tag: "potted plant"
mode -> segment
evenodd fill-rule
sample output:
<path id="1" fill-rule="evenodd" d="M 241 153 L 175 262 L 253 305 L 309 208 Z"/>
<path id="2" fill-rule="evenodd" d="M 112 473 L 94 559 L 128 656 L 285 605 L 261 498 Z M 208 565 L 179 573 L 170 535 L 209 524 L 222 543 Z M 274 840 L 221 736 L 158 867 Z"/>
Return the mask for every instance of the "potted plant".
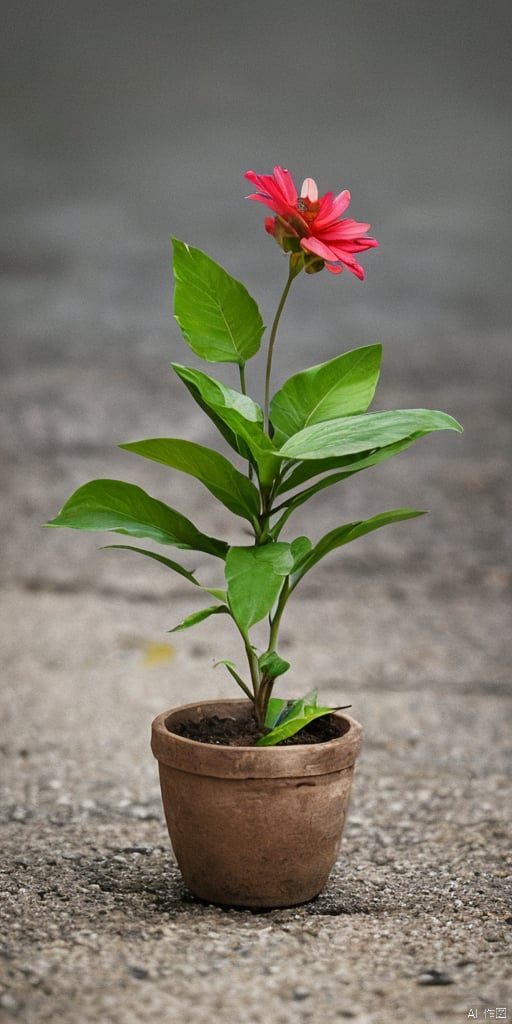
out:
<path id="1" fill-rule="evenodd" d="M 218 587 L 205 587 L 190 569 L 160 552 L 127 544 L 114 545 L 156 560 L 206 595 L 210 601 L 175 627 L 179 631 L 220 615 L 228 615 L 241 639 L 246 661 L 245 672 L 228 657 L 222 662 L 243 693 L 242 700 L 203 702 L 164 712 L 153 721 L 152 749 L 159 762 L 162 794 L 170 836 L 185 883 L 196 896 L 222 904 L 252 906 L 292 905 L 312 898 L 324 886 L 338 850 L 361 733 L 358 722 L 336 709 L 319 706 L 315 692 L 287 700 L 272 695 L 278 679 L 290 667 L 279 652 L 279 629 L 290 597 L 311 569 L 331 551 L 384 526 L 424 514 L 416 509 L 392 509 L 363 520 L 336 525 L 323 538 L 295 537 L 288 532 L 294 511 L 320 492 L 405 450 L 417 439 L 433 431 L 463 428 L 446 413 L 421 409 L 369 412 L 379 374 L 382 346 L 375 344 L 352 350 L 295 374 L 272 394 L 272 358 L 281 316 L 292 283 L 304 271 L 310 275 L 325 269 L 337 276 L 345 268 L 361 280 L 365 277 L 356 255 L 379 244 L 367 234 L 371 226 L 343 217 L 351 199 L 348 191 L 320 196 L 314 180 L 307 177 L 299 195 L 289 171 L 277 166 L 272 175 L 245 174 L 256 190 L 248 197 L 271 209 L 264 226 L 287 256 L 288 274 L 268 340 L 263 404 L 259 404 L 247 393 L 246 366 L 260 348 L 264 327 L 257 305 L 244 286 L 201 251 L 174 238 L 175 317 L 191 350 L 204 361 L 236 364 L 240 386 L 232 387 L 200 370 L 174 362 L 173 369 L 193 399 L 212 422 L 230 454 L 176 437 L 131 441 L 121 448 L 194 477 L 230 512 L 244 520 L 251 538 L 244 546 L 206 534 L 180 512 L 133 485 L 119 480 L 94 480 L 79 488 L 47 526 L 118 533 L 212 556 L 220 567 Z M 252 630 L 266 622 L 266 643 L 257 647 Z"/>

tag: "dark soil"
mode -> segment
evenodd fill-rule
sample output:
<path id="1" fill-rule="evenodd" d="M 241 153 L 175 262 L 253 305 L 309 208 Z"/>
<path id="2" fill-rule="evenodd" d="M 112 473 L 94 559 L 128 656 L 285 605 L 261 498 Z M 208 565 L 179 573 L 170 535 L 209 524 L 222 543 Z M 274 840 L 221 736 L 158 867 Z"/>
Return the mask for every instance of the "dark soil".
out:
<path id="1" fill-rule="evenodd" d="M 183 737 L 207 744 L 230 746 L 254 746 L 262 734 L 258 726 L 254 715 L 250 709 L 242 718 L 223 718 L 216 715 L 196 721 L 190 720 L 175 724 L 171 731 Z M 281 742 L 280 746 L 312 744 L 323 743 L 338 737 L 341 733 L 340 723 L 331 715 L 325 715 L 315 720 L 291 737 Z"/>

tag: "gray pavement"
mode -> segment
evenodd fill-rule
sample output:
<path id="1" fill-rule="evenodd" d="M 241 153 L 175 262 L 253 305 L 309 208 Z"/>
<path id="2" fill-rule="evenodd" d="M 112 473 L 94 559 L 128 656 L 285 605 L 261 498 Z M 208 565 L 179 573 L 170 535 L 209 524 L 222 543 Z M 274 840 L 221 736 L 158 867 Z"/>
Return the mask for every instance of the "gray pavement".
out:
<path id="1" fill-rule="evenodd" d="M 2 611 L 0 1019 L 35 1024 L 143 1024 L 147 1021 L 242 1024 L 438 1022 L 511 1018 L 510 941 L 510 445 L 511 15 L 508 3 L 318 3 L 162 3 L 57 3 L 8 6 L 3 42 L 4 110 L 1 399 L 3 473 L 1 593 Z M 376 408 L 426 405 L 448 410 L 465 424 L 465 434 L 426 438 L 405 455 L 346 483 L 297 520 L 298 531 L 319 534 L 344 521 L 400 506 L 429 507 L 431 516 L 384 530 L 330 557 L 304 587 L 283 631 L 283 651 L 296 668 L 282 683 L 282 693 L 317 685 L 328 701 L 351 704 L 366 733 L 340 858 L 325 894 L 306 907 L 255 914 L 201 906 L 184 893 L 168 843 L 149 743 L 149 721 L 161 710 L 188 699 L 234 694 L 212 661 L 234 654 L 227 624 L 170 637 L 166 631 L 195 606 L 187 589 L 160 568 L 120 553 L 98 552 L 98 537 L 39 529 L 77 485 L 97 475 L 133 479 L 215 533 L 233 526 L 206 503 L 200 487 L 115 449 L 121 440 L 177 433 L 212 444 L 208 421 L 200 419 L 171 375 L 169 361 L 190 359 L 171 318 L 170 234 L 203 248 L 246 282 L 269 322 L 285 270 L 279 253 L 262 231 L 262 211 L 245 201 L 244 170 L 268 171 L 278 162 L 328 188 L 351 188 L 353 216 L 371 221 L 382 248 L 364 257 L 367 281 L 323 275 L 298 280 L 287 311 L 276 360 L 276 377 L 359 344 L 382 340 L 386 352 Z M 258 360 L 249 383 L 258 388 L 263 365 Z"/>

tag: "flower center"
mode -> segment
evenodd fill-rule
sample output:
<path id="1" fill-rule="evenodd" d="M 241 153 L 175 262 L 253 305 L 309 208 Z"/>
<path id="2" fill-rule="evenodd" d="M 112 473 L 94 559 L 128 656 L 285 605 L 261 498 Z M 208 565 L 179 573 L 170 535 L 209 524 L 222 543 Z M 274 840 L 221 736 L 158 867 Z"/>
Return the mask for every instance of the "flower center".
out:
<path id="1" fill-rule="evenodd" d="M 306 222 L 309 226 L 312 223 L 318 214 L 319 208 L 319 202 L 310 200 L 307 196 L 302 196 L 297 199 L 296 208 L 300 215 Z"/>

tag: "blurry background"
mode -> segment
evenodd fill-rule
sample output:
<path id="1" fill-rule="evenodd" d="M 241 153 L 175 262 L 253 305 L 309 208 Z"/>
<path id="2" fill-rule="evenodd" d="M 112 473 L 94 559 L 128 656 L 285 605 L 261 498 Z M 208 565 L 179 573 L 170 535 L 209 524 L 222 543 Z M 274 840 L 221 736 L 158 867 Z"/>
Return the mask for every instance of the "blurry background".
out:
<path id="1" fill-rule="evenodd" d="M 375 408 L 423 405 L 442 408 L 464 421 L 466 434 L 429 437 L 407 454 L 331 492 L 297 521 L 297 529 L 315 534 L 344 520 L 403 505 L 432 508 L 433 516 L 377 535 L 333 558 L 304 593 L 316 658 L 316 618 L 332 616 L 333 641 L 348 644 L 344 677 L 398 681 L 406 676 L 477 681 L 504 672 L 509 574 L 505 560 L 510 424 L 511 61 L 512 9 L 509 0 L 309 2 L 172 0 L 29 2 L 4 5 L 3 51 L 2 268 L 3 444 L 6 450 L 3 573 L 12 609 L 34 591 L 39 597 L 29 615 L 40 616 L 56 594 L 84 593 L 163 602 L 151 615 L 156 637 L 189 610 L 180 582 L 134 556 L 96 555 L 97 538 L 38 529 L 78 484 L 93 476 L 129 477 L 172 504 L 197 503 L 198 526 L 224 528 L 223 511 L 207 507 L 199 484 L 178 477 L 114 449 L 117 441 L 179 433 L 213 444 L 209 423 L 191 405 L 168 369 L 171 358 L 194 363 L 172 319 L 170 234 L 201 247 L 247 284 L 269 323 L 286 274 L 285 257 L 263 231 L 264 208 L 246 201 L 245 169 L 269 173 L 277 162 L 289 168 L 297 180 L 313 175 L 321 191 L 351 189 L 350 216 L 369 222 L 382 247 L 362 256 L 368 278 L 300 277 L 289 301 L 275 361 L 276 386 L 286 369 L 296 370 L 360 344 L 383 341 L 386 355 Z M 253 392 L 261 385 L 262 359 L 248 370 Z M 210 370 L 231 381 L 229 367 Z"/>

